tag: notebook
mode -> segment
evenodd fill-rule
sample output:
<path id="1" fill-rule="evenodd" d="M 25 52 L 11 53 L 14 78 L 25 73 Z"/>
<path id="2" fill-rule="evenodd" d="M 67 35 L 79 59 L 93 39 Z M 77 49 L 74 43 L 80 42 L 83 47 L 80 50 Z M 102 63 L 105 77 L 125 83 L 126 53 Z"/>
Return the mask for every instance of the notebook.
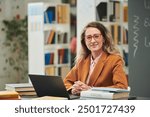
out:
<path id="1" fill-rule="evenodd" d="M 59 76 L 53 76 L 41 75 L 33 74 L 29 74 L 29 77 L 37 94 L 38 97 L 47 96 L 65 97 L 69 99 L 69 100 L 74 99 L 78 99 L 79 97 L 80 96 L 74 95 L 70 95 L 67 91 L 63 81 L 61 77 Z"/>

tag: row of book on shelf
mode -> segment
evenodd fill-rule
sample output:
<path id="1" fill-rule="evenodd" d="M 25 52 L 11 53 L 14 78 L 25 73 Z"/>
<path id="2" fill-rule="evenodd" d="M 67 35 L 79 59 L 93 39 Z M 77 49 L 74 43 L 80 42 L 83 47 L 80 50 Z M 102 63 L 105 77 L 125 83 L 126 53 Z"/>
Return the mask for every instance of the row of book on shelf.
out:
<path id="1" fill-rule="evenodd" d="M 67 23 L 69 22 L 69 17 L 68 16 L 69 10 L 67 6 L 65 5 L 59 5 L 55 6 L 49 6 L 44 12 L 44 23 L 56 23 L 57 20 L 57 23 L 64 23 L 62 24 Z"/>
<path id="2" fill-rule="evenodd" d="M 54 75 L 59 74 L 57 75 L 62 76 L 62 78 L 65 78 L 67 74 L 68 72 L 69 74 L 70 68 L 70 67 L 66 65 L 67 66 L 63 65 L 65 66 L 57 67 L 57 68 L 54 66 L 49 66 L 45 67 L 45 74 L 48 75 Z M 57 70 L 56 71 L 56 69 L 57 69 Z"/>
<path id="3" fill-rule="evenodd" d="M 69 52 L 68 48 L 61 48 L 63 49 L 58 49 L 58 62 L 56 63 L 61 64 L 65 64 L 69 62 L 68 58 L 69 54 Z M 54 63 L 54 59 L 55 61 L 54 57 L 54 53 L 52 52 L 47 52 L 49 53 L 45 53 L 45 65 L 53 65 Z"/>
<path id="4" fill-rule="evenodd" d="M 97 20 L 102 21 L 107 21 L 108 17 L 107 19 L 108 13 L 107 15 L 108 11 L 108 6 L 109 8 L 109 13 L 110 11 L 109 17 L 109 21 L 113 22 L 117 22 L 120 21 L 120 11 L 121 13 L 120 9 L 121 8 L 120 5 L 121 5 L 119 1 L 114 1 L 110 2 L 101 2 L 96 6 L 97 14 Z M 123 21 L 126 22 L 128 21 L 128 7 L 127 5 L 123 5 Z"/>
<path id="5" fill-rule="evenodd" d="M 45 39 L 45 44 L 57 44 L 55 43 L 59 44 L 63 44 L 67 43 L 68 33 L 66 32 L 57 31 L 54 29 L 52 29 L 49 31 L 48 32 L 45 36 L 46 36 Z M 56 40 L 57 38 L 57 42 Z"/>
<path id="6" fill-rule="evenodd" d="M 128 44 L 128 30 L 124 27 L 123 26 L 123 30 L 121 34 L 121 26 L 120 25 L 116 23 L 117 24 L 114 24 L 110 25 L 110 29 L 113 39 L 114 39 L 114 43 L 119 45 L 120 44 Z M 121 35 L 123 32 L 123 37 L 121 37 Z M 121 39 L 122 39 L 122 40 L 121 41 Z"/>

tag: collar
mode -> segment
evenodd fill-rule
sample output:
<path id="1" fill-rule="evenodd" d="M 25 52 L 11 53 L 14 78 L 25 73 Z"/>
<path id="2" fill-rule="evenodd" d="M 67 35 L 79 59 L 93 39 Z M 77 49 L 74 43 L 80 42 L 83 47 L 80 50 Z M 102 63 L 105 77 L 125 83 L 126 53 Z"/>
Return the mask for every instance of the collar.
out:
<path id="1" fill-rule="evenodd" d="M 102 52 L 100 55 L 93 60 L 92 55 L 91 56 L 91 65 L 94 64 L 96 64 L 100 58 L 102 54 Z"/>

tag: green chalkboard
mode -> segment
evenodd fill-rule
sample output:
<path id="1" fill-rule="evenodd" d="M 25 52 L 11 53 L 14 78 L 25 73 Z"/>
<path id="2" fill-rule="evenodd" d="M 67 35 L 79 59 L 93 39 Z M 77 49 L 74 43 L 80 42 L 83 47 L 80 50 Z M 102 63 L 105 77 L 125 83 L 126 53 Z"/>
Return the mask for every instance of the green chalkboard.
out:
<path id="1" fill-rule="evenodd" d="M 128 3 L 128 18 L 129 36 L 129 84 L 131 88 L 131 95 L 133 95 L 143 97 L 150 97 L 150 55 L 150 0 L 129 0 Z"/>

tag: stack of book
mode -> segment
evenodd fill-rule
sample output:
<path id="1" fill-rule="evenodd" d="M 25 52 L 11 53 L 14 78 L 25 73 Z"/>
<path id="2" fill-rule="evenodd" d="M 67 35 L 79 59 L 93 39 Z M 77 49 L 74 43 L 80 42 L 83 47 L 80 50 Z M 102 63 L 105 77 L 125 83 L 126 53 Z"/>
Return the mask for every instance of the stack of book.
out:
<path id="1" fill-rule="evenodd" d="M 30 83 L 16 83 L 12 84 L 7 84 L 5 85 L 5 89 L 8 91 L 14 91 L 18 92 L 20 96 L 35 96 L 36 94 L 35 90 L 34 89 L 32 84 Z"/>
<path id="2" fill-rule="evenodd" d="M 81 91 L 80 95 L 80 99 L 87 99 L 91 100 L 89 99 L 94 99 L 94 100 L 96 99 L 101 100 L 99 99 L 109 100 L 113 100 L 124 99 L 128 99 L 130 91 L 129 89 L 112 88 L 105 87 L 94 87 L 89 90 L 85 91 Z"/>
<path id="3" fill-rule="evenodd" d="M 0 91 L 0 100 L 19 100 L 20 98 L 19 94 L 15 91 Z"/>

